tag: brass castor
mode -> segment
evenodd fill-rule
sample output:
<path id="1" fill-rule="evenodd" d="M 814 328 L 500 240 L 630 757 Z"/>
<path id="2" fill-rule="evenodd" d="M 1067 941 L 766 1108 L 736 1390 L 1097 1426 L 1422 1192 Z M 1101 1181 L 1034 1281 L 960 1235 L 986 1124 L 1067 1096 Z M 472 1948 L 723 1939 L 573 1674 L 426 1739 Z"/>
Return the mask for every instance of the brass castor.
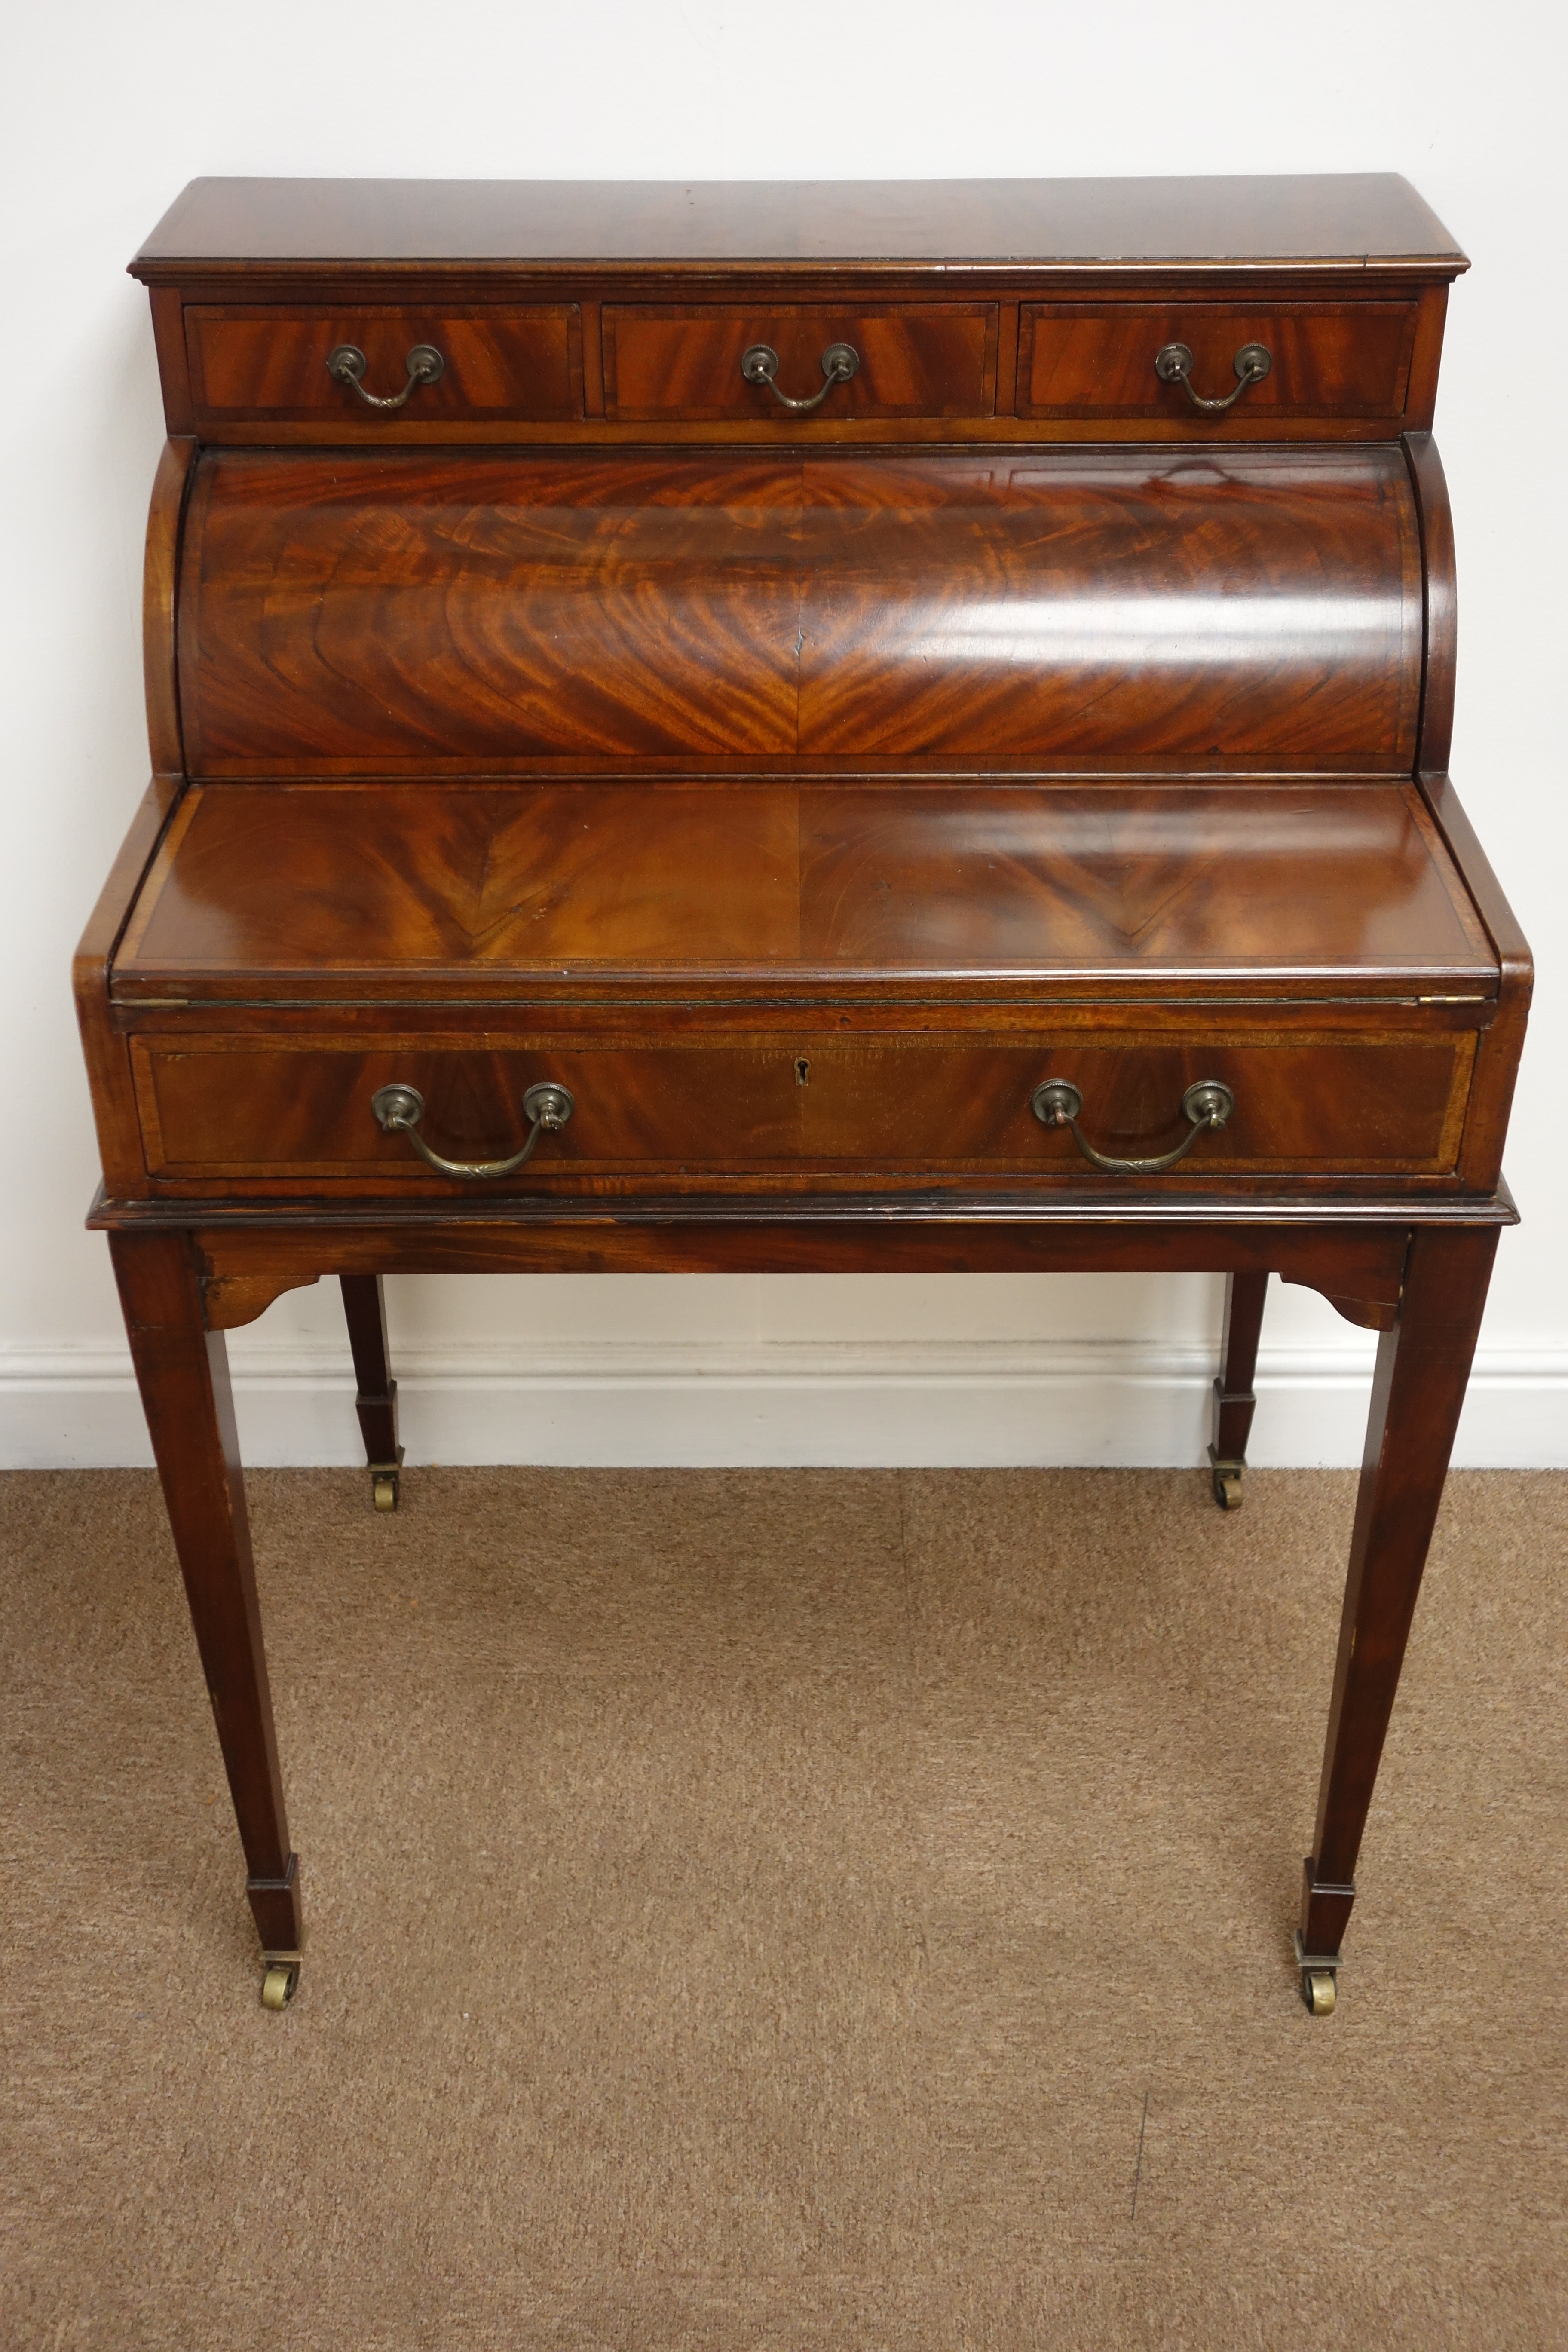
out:
<path id="1" fill-rule="evenodd" d="M 397 1470 L 377 1471 L 372 1473 L 374 1506 L 377 1512 L 389 1513 L 397 1510 L 399 1499 L 399 1478 Z"/>
<path id="2" fill-rule="evenodd" d="M 1295 1958 L 1300 1975 L 1301 1997 L 1309 2013 L 1314 2017 L 1332 2015 L 1336 2005 L 1338 1955 L 1310 1953 L 1305 1948 L 1301 1932 L 1299 1928 L 1295 1935 Z"/>
<path id="3" fill-rule="evenodd" d="M 1333 1972 L 1327 1970 L 1303 1970 L 1301 1979 L 1302 1998 L 1310 2013 L 1314 2016 L 1327 2016 L 1333 2012 L 1336 2001 L 1336 1979 Z"/>
<path id="4" fill-rule="evenodd" d="M 1215 1501 L 1223 1510 L 1232 1511 L 1241 1508 L 1243 1502 L 1242 1471 L 1239 1466 L 1215 1465 L 1212 1474 L 1212 1486 Z"/>
<path id="5" fill-rule="evenodd" d="M 298 1987 L 301 1963 L 297 1959 L 269 1961 L 265 1971 L 261 1993 L 262 2005 L 269 2010 L 281 2011 L 291 2002 Z"/>

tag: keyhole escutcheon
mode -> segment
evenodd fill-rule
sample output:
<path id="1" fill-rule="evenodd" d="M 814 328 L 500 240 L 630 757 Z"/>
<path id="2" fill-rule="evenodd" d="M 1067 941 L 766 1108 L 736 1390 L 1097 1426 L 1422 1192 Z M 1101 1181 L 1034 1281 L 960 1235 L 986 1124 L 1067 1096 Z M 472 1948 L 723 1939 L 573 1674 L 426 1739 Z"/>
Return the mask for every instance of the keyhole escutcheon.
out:
<path id="1" fill-rule="evenodd" d="M 804 1087 L 808 1083 L 810 1065 L 808 1057 L 803 1055 L 796 1058 L 795 1065 L 795 1073 L 797 1085 Z"/>

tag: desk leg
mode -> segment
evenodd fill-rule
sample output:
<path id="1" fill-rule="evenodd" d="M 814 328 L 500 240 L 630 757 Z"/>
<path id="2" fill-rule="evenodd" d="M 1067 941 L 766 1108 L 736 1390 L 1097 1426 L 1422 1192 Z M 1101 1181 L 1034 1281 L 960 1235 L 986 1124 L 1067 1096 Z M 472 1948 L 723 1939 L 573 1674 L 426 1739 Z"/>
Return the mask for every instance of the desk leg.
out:
<path id="1" fill-rule="evenodd" d="M 1213 1437 L 1209 1449 L 1214 1497 L 1223 1509 L 1240 1508 L 1246 1453 L 1256 1403 L 1253 1387 L 1268 1279 L 1267 1273 L 1232 1273 L 1226 1279 L 1224 1332 L 1220 1373 L 1215 1383 Z"/>
<path id="2" fill-rule="evenodd" d="M 142 1398 L 149 1425 L 248 1871 L 247 1892 L 268 1968 L 264 2000 L 282 2007 L 297 1981 L 301 1928 L 297 1859 L 289 1848 L 224 1336 L 206 1329 L 196 1262 L 186 1233 L 152 1234 L 111 1234 L 110 1247 Z"/>
<path id="3" fill-rule="evenodd" d="M 1332 2009 L 1341 1944 L 1354 1898 L 1353 1874 L 1480 1324 L 1497 1240 L 1497 1228 L 1417 1228 L 1412 1240 L 1396 1327 L 1380 1339 L 1350 1559 L 1312 1853 L 1307 1860 L 1297 1951 L 1307 2005 L 1318 2014 Z"/>
<path id="4" fill-rule="evenodd" d="M 399 1497 L 399 1477 L 404 1451 L 398 1441 L 395 1379 L 391 1377 L 382 1278 L 378 1276 L 343 1275 L 341 1283 L 357 1385 L 356 1409 L 365 1447 L 375 1507 L 383 1511 L 395 1510 Z"/>

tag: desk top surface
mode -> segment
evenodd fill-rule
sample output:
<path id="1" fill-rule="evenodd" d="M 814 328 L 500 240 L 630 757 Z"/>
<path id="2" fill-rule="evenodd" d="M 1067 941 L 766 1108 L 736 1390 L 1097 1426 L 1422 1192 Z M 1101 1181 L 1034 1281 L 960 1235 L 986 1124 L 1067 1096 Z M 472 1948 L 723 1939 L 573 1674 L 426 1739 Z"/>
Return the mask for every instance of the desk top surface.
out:
<path id="1" fill-rule="evenodd" d="M 1248 992 L 1406 993 L 1426 985 L 1482 996 L 1497 990 L 1497 959 L 1415 788 L 1394 782 L 1245 784 L 795 782 L 792 780 L 220 784 L 187 792 L 115 960 L 114 992 L 121 999 L 395 1000 L 665 982 L 700 992 L 719 985 L 961 987 L 995 974 L 1047 984 L 1241 984 Z"/>
<path id="2" fill-rule="evenodd" d="M 1030 267 L 1427 263 L 1450 275 L 1468 265 L 1450 235 L 1405 179 L 1394 173 L 898 182 L 600 182 L 206 178 L 190 182 L 130 264 L 133 275 L 156 279 L 199 263 L 528 265 L 584 262 L 1010 264 Z"/>

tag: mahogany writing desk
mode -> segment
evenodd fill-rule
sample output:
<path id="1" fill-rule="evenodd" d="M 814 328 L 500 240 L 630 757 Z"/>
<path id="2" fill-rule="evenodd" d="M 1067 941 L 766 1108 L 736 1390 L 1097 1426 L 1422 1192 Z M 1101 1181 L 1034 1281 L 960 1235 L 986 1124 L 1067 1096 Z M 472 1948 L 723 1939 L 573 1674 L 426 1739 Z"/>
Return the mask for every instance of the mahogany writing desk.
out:
<path id="1" fill-rule="evenodd" d="M 1331 2009 L 1355 1863 L 1508 1196 L 1500 1159 L 1529 997 L 1528 951 L 1447 780 L 1455 656 L 1453 538 L 1431 426 L 1447 288 L 1465 260 L 1402 180 L 1353 178 L 786 186 L 205 181 L 188 188 L 132 267 L 150 288 L 170 437 L 152 497 L 145 614 L 153 783 L 81 948 L 77 985 L 105 1171 L 91 1223 L 107 1232 L 235 1802 L 272 2006 L 297 1982 L 302 1913 L 276 1749 L 222 1335 L 292 1286 L 342 1277 L 376 1504 L 395 1507 L 401 1457 L 378 1285 L 397 1270 L 1204 1269 L 1231 1277 L 1210 1465 L 1217 1500 L 1238 1502 L 1265 1281 L 1272 1269 L 1382 1333 L 1298 1954 L 1308 2006 Z"/>

